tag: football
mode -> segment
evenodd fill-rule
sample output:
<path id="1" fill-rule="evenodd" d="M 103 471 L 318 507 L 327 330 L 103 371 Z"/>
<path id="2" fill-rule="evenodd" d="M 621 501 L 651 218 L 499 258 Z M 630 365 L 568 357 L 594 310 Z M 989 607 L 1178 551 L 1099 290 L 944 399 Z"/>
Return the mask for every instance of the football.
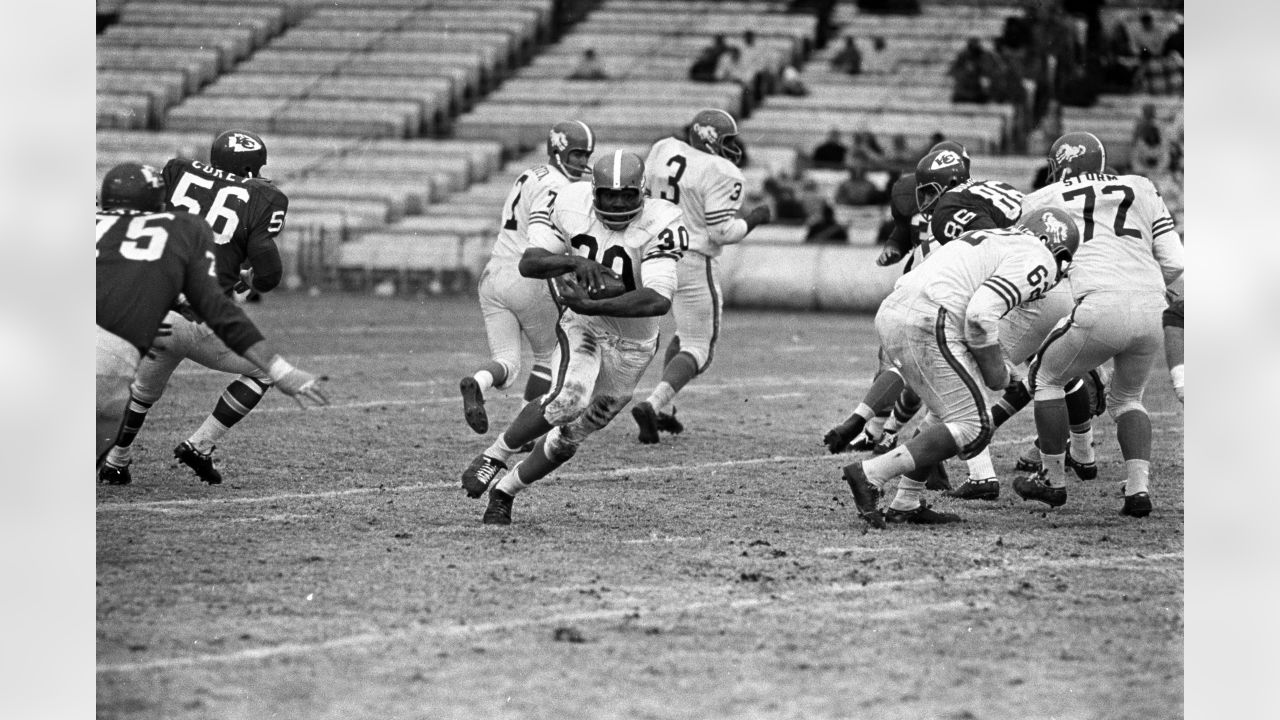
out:
<path id="1" fill-rule="evenodd" d="M 618 275 L 606 269 L 603 275 L 603 288 L 597 292 L 588 292 L 587 295 L 592 299 L 598 300 L 616 297 L 628 291 L 625 281 Z M 575 274 L 571 272 L 556 278 L 555 284 L 558 293 L 564 286 L 578 286 Z"/>

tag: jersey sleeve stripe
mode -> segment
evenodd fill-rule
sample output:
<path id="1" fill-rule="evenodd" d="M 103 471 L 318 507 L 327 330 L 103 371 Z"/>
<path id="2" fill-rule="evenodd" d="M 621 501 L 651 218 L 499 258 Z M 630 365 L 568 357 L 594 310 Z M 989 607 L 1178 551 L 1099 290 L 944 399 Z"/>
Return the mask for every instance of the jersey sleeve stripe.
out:
<path id="1" fill-rule="evenodd" d="M 708 218 L 717 216 L 728 215 L 733 215 L 737 211 L 732 208 L 726 208 L 724 209 L 707 211 L 703 215 Z"/>
<path id="2" fill-rule="evenodd" d="M 997 281 L 1006 288 L 1014 300 L 1013 305 L 1016 305 L 1022 301 L 1022 296 L 1017 286 L 1007 279 L 1000 276 L 996 276 L 990 279 L 996 281 Z"/>
<path id="3" fill-rule="evenodd" d="M 987 287 L 997 294 L 1007 304 L 1006 311 L 1011 310 L 1017 303 L 1014 300 L 1007 287 L 1004 287 L 1001 283 L 995 282 L 1000 278 L 991 278 L 984 282 L 983 286 Z"/>
<path id="4" fill-rule="evenodd" d="M 641 262 L 646 262 L 650 260 L 659 259 L 670 259 L 678 261 L 682 258 L 681 254 L 676 252 L 653 251 L 643 257 Z"/>

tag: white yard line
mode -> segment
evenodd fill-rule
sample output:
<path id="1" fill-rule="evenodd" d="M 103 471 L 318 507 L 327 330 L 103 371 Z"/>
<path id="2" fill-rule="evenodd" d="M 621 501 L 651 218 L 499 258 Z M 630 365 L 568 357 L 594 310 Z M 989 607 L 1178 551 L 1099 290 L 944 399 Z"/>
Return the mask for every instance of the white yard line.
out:
<path id="1" fill-rule="evenodd" d="M 267 647 L 255 647 L 228 653 L 193 657 L 167 658 L 128 663 L 98 664 L 97 674 L 167 670 L 216 664 L 259 660 L 281 656 L 305 656 L 337 649 L 355 649 L 378 644 L 390 644 L 429 637 L 446 638 L 469 636 L 534 627 L 617 620 L 638 615 L 642 619 L 673 614 L 678 615 L 705 609 L 730 610 L 761 606 L 785 609 L 799 603 L 810 603 L 814 597 L 876 593 L 906 588 L 941 584 L 938 578 L 930 576 L 908 580 L 862 583 L 843 583 L 821 586 L 801 592 L 776 594 L 767 598 L 749 598 L 726 601 L 718 599 L 648 605 L 644 597 L 620 598 L 615 602 L 628 604 L 625 608 L 563 613 L 534 618 L 517 618 L 496 622 L 456 625 L 439 625 L 388 633 L 365 633 L 313 643 L 290 643 Z M 1184 559 L 1179 552 L 1137 556 L 1104 558 L 1086 557 L 1040 561 L 1009 566 L 977 568 L 948 576 L 946 583 L 1004 575 L 1010 573 L 1058 569 L 1092 568 L 1147 569 L 1155 563 Z M 895 620 L 943 610 L 972 611 L 967 602 L 946 601 L 883 609 L 858 611 L 860 620 Z"/>

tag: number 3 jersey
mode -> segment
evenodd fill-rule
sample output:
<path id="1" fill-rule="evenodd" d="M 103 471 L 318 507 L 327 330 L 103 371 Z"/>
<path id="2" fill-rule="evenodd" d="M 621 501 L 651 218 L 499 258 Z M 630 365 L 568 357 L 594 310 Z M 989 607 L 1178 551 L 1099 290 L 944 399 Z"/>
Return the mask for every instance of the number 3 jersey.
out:
<path id="1" fill-rule="evenodd" d="M 184 210 L 204 218 L 213 229 L 218 283 L 228 293 L 239 279 L 240 268 L 247 259 L 254 270 L 254 286 L 263 292 L 273 289 L 284 276 L 275 238 L 283 228 L 288 202 L 286 195 L 268 180 L 261 178 L 248 178 L 217 169 L 202 161 L 184 158 L 175 158 L 168 161 L 163 169 L 168 207 L 175 210 Z"/>
<path id="2" fill-rule="evenodd" d="M 1165 286 L 1181 275 L 1184 265 L 1183 245 L 1167 206 L 1150 180 L 1141 176 L 1086 173 L 1043 187 L 1025 197 L 1024 213 L 1029 215 L 1042 208 L 1056 207 L 1071 215 L 1081 232 L 1081 243 L 1068 270 L 1072 291 L 1077 300 L 1092 292 L 1117 291 L 1129 293 L 1145 308 L 1164 307 Z"/>
<path id="3" fill-rule="evenodd" d="M 184 293 L 194 311 L 212 327 L 233 351 L 241 353 L 264 337 L 232 301 L 220 293 L 214 278 L 212 232 L 203 220 L 185 213 L 146 213 L 109 209 L 97 213 L 96 291 L 97 295 L 96 324 L 145 351 L 152 343 L 159 327 L 180 293 Z"/>
<path id="4" fill-rule="evenodd" d="M 592 183 L 582 182 L 569 184 L 557 197 L 547 217 L 533 217 L 529 231 L 529 245 L 560 254 L 575 254 L 595 260 L 618 274 L 630 289 L 649 288 L 669 299 L 673 296 L 677 283 L 677 265 L 688 242 L 688 234 L 680 208 L 666 201 L 645 198 L 642 212 L 623 230 L 615 231 L 605 226 L 594 213 Z M 657 337 L 660 317 L 581 316 L 584 322 L 602 332 L 630 340 L 647 341 Z"/>
<path id="5" fill-rule="evenodd" d="M 746 223 L 738 218 L 745 182 L 741 170 L 728 159 L 699 150 L 676 138 L 665 138 L 654 144 L 645 160 L 646 184 L 655 195 L 680 206 L 689 235 L 689 250 L 710 257 L 720 256 L 723 245 L 741 241 L 746 232 Z"/>
<path id="6" fill-rule="evenodd" d="M 1039 299 L 1059 281 L 1057 265 L 1051 253 L 1036 237 L 1015 229 L 995 229 L 970 232 L 932 251 L 927 260 L 899 278 L 886 302 L 904 305 L 918 311 L 917 320 L 920 324 L 936 322 L 937 308 L 945 309 L 957 328 L 961 329 L 966 343 L 974 347 L 984 347 L 997 343 L 999 320 L 1019 304 Z"/>

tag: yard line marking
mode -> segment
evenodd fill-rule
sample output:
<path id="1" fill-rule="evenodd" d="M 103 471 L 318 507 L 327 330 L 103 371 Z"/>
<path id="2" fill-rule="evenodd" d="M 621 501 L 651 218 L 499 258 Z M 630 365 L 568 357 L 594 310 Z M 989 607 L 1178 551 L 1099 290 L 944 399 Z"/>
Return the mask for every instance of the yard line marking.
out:
<path id="1" fill-rule="evenodd" d="M 234 504 L 246 504 L 287 500 L 324 499 L 363 494 L 390 492 L 410 492 L 422 490 L 453 490 L 461 487 L 453 482 L 441 483 L 415 483 L 402 485 L 350 488 L 338 490 L 292 493 L 246 497 L 205 497 L 150 501 L 131 503 L 121 502 L 98 504 L 97 512 L 137 510 L 172 512 L 174 507 L 201 505 Z M 695 464 L 630 466 L 612 469 L 558 473 L 553 477 L 566 480 L 614 479 L 634 475 L 673 472 L 684 472 L 805 461 L 821 461 L 839 460 L 840 456 L 816 453 L 809 455 L 797 455 L 748 458 Z M 1032 436 L 991 442 L 992 447 L 1028 443 L 1037 437 Z"/>
<path id="2" fill-rule="evenodd" d="M 975 568 L 950 575 L 944 581 L 935 576 L 867 583 L 839 583 L 806 589 L 802 592 L 783 592 L 769 598 L 714 599 L 659 604 L 645 608 L 652 601 L 642 597 L 619 598 L 616 602 L 629 604 L 624 608 L 560 613 L 538 618 L 521 618 L 495 622 L 458 625 L 439 625 L 388 633 L 364 633 L 312 643 L 288 643 L 276 646 L 251 648 L 223 654 L 159 659 L 136 662 L 100 664 L 95 668 L 98 674 L 164 670 L 265 659 L 285 655 L 306 655 L 338 649 L 357 649 L 368 645 L 397 643 L 425 637 L 449 638 L 569 623 L 681 614 L 705 609 L 732 610 L 753 607 L 784 610 L 822 596 L 877 593 L 1016 573 L 1058 568 L 1080 568 L 1151 569 L 1151 563 L 1182 558 L 1181 552 L 1112 558 L 1081 557 L 1004 566 Z M 928 603 L 899 608 L 871 609 L 859 612 L 859 618 L 865 620 L 893 620 L 949 609 L 965 612 L 972 610 L 967 602 L 957 600 Z"/>

